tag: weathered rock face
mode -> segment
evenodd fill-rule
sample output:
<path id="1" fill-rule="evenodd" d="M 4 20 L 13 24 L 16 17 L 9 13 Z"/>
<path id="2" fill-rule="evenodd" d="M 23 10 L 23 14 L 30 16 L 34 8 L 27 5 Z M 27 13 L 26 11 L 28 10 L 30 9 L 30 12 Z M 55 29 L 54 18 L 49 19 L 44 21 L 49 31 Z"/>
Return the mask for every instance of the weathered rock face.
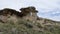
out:
<path id="1" fill-rule="evenodd" d="M 38 12 L 35 7 L 26 7 L 28 8 L 23 8 L 19 9 L 21 10 L 21 14 L 22 13 L 25 15 L 27 15 L 23 17 L 24 19 L 32 21 L 36 21 L 37 17 L 37 14 Z"/>
<path id="2" fill-rule="evenodd" d="M 8 18 L 11 18 L 11 16 L 15 16 L 14 15 L 18 17 L 19 16 L 20 18 L 20 12 L 17 11 L 13 9 L 6 8 L 2 10 L 0 10 L 0 20 L 4 22 L 7 22 Z M 12 19 L 14 19 L 13 17 Z"/>
<path id="3" fill-rule="evenodd" d="M 2 10 L 0 10 L 0 15 L 4 15 L 7 16 L 8 14 L 11 15 L 15 14 L 16 16 L 18 13 L 19 12 L 13 9 L 6 8 Z"/>
<path id="4" fill-rule="evenodd" d="M 22 11 L 20 12 L 26 15 L 30 14 L 31 16 L 31 13 L 37 13 L 38 11 L 34 8 L 36 7 L 26 7 L 28 8 L 23 8 L 19 9 Z"/>
<path id="5" fill-rule="evenodd" d="M 38 11 L 37 11 L 35 7 L 25 7 L 27 8 L 23 8 L 19 9 L 22 11 L 20 12 L 13 9 L 7 8 L 0 10 L 0 21 L 5 22 L 9 21 L 7 20 L 13 20 L 11 21 L 17 22 L 17 21 L 19 18 L 31 21 L 36 22 L 38 22 L 42 24 L 53 24 L 58 22 L 47 19 L 41 18 L 37 16 Z M 60 23 L 59 21 L 58 23 Z"/>
<path id="6" fill-rule="evenodd" d="M 26 7 L 28 8 L 23 8 L 19 9 L 22 11 L 20 12 L 13 9 L 7 8 L 3 8 L 5 9 L 0 10 L 0 20 L 2 20 L 4 22 L 10 19 L 7 18 L 11 18 L 12 20 L 19 17 L 20 18 L 26 19 L 27 21 L 27 19 L 32 20 L 30 21 L 36 20 L 37 16 L 37 12 L 39 12 L 34 8 L 36 7 Z M 13 18 L 10 16 L 14 16 L 14 18 Z"/>

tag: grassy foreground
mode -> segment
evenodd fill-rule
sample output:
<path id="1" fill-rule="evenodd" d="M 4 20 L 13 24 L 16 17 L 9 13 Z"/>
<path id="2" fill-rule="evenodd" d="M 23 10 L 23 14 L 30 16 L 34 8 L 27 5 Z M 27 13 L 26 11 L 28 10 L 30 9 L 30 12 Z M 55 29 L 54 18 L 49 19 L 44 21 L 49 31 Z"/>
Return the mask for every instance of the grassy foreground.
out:
<path id="1" fill-rule="evenodd" d="M 60 26 L 54 25 L 47 25 L 43 27 L 42 28 L 41 24 L 36 22 L 34 24 L 32 21 L 20 20 L 18 20 L 15 24 L 14 22 L 10 20 L 11 21 L 9 21 L 6 23 L 4 23 L 0 22 L 0 34 L 60 34 Z"/>

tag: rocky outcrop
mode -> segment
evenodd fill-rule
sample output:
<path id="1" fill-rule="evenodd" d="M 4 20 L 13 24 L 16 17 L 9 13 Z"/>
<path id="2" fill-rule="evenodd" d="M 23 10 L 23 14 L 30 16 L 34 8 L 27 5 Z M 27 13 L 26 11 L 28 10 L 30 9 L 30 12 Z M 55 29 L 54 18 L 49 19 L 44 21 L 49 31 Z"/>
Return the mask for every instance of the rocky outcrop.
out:
<path id="1" fill-rule="evenodd" d="M 20 12 L 13 9 L 7 8 L 3 8 L 5 9 L 0 10 L 0 20 L 4 21 L 3 22 L 7 21 L 10 16 L 10 19 L 12 15 L 13 16 L 16 18 L 19 18 L 17 17 L 21 18 L 26 19 L 24 18 L 31 20 L 29 18 L 34 19 L 32 20 L 36 20 L 37 16 L 37 12 L 39 12 L 34 8 L 36 7 L 26 7 L 28 8 L 23 8 L 19 9 L 22 11 Z M 33 17 L 34 18 L 32 18 L 32 17 Z M 13 19 L 13 18 L 12 17 L 12 19 Z"/>
<path id="2" fill-rule="evenodd" d="M 60 22 L 55 21 L 48 19 L 42 18 L 37 16 L 38 11 L 37 11 L 35 7 L 31 6 L 32 7 L 21 8 L 20 11 L 22 12 L 17 11 L 13 9 L 7 8 L 3 8 L 5 9 L 0 10 L 0 21 L 3 22 L 8 22 L 6 21 L 11 20 L 15 22 L 21 18 L 22 19 L 28 20 L 29 21 L 33 21 L 33 23 L 36 22 L 38 22 L 42 24 L 53 24 L 60 23 Z"/>

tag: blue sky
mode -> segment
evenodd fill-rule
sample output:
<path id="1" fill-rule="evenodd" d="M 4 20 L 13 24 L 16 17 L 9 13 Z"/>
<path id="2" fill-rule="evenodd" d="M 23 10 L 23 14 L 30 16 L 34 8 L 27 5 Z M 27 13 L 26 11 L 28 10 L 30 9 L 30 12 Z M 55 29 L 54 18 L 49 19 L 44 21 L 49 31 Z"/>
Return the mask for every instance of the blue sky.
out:
<path id="1" fill-rule="evenodd" d="M 0 0 L 0 9 L 6 8 L 10 8 L 18 10 L 23 7 L 34 6 L 35 6 L 38 11 L 39 11 L 38 16 L 41 17 L 50 19 L 58 21 L 60 21 L 60 0 Z"/>

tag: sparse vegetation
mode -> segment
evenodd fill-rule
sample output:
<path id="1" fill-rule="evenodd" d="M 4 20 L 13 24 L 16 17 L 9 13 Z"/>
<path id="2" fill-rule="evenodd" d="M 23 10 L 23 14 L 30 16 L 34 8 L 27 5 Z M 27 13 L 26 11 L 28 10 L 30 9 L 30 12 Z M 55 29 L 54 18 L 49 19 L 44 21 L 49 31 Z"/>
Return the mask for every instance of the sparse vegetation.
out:
<path id="1" fill-rule="evenodd" d="M 55 25 L 55 26 L 52 25 L 51 27 L 50 25 L 46 25 L 45 27 L 42 27 L 39 23 L 33 23 L 33 22 L 30 22 L 25 20 L 18 20 L 18 22 L 17 23 L 14 23 L 13 21 L 9 21 L 7 23 L 3 23 L 2 22 L 0 23 L 0 34 L 60 34 L 60 26 L 57 26 Z M 41 31 L 41 28 L 43 29 L 43 31 Z M 40 30 L 37 30 L 39 28 Z M 37 25 L 36 25 L 37 24 Z M 35 26 L 36 26 L 36 27 Z M 35 27 L 35 28 L 34 28 Z M 36 28 L 37 28 L 37 29 Z M 35 30 L 36 29 L 36 30 Z"/>

